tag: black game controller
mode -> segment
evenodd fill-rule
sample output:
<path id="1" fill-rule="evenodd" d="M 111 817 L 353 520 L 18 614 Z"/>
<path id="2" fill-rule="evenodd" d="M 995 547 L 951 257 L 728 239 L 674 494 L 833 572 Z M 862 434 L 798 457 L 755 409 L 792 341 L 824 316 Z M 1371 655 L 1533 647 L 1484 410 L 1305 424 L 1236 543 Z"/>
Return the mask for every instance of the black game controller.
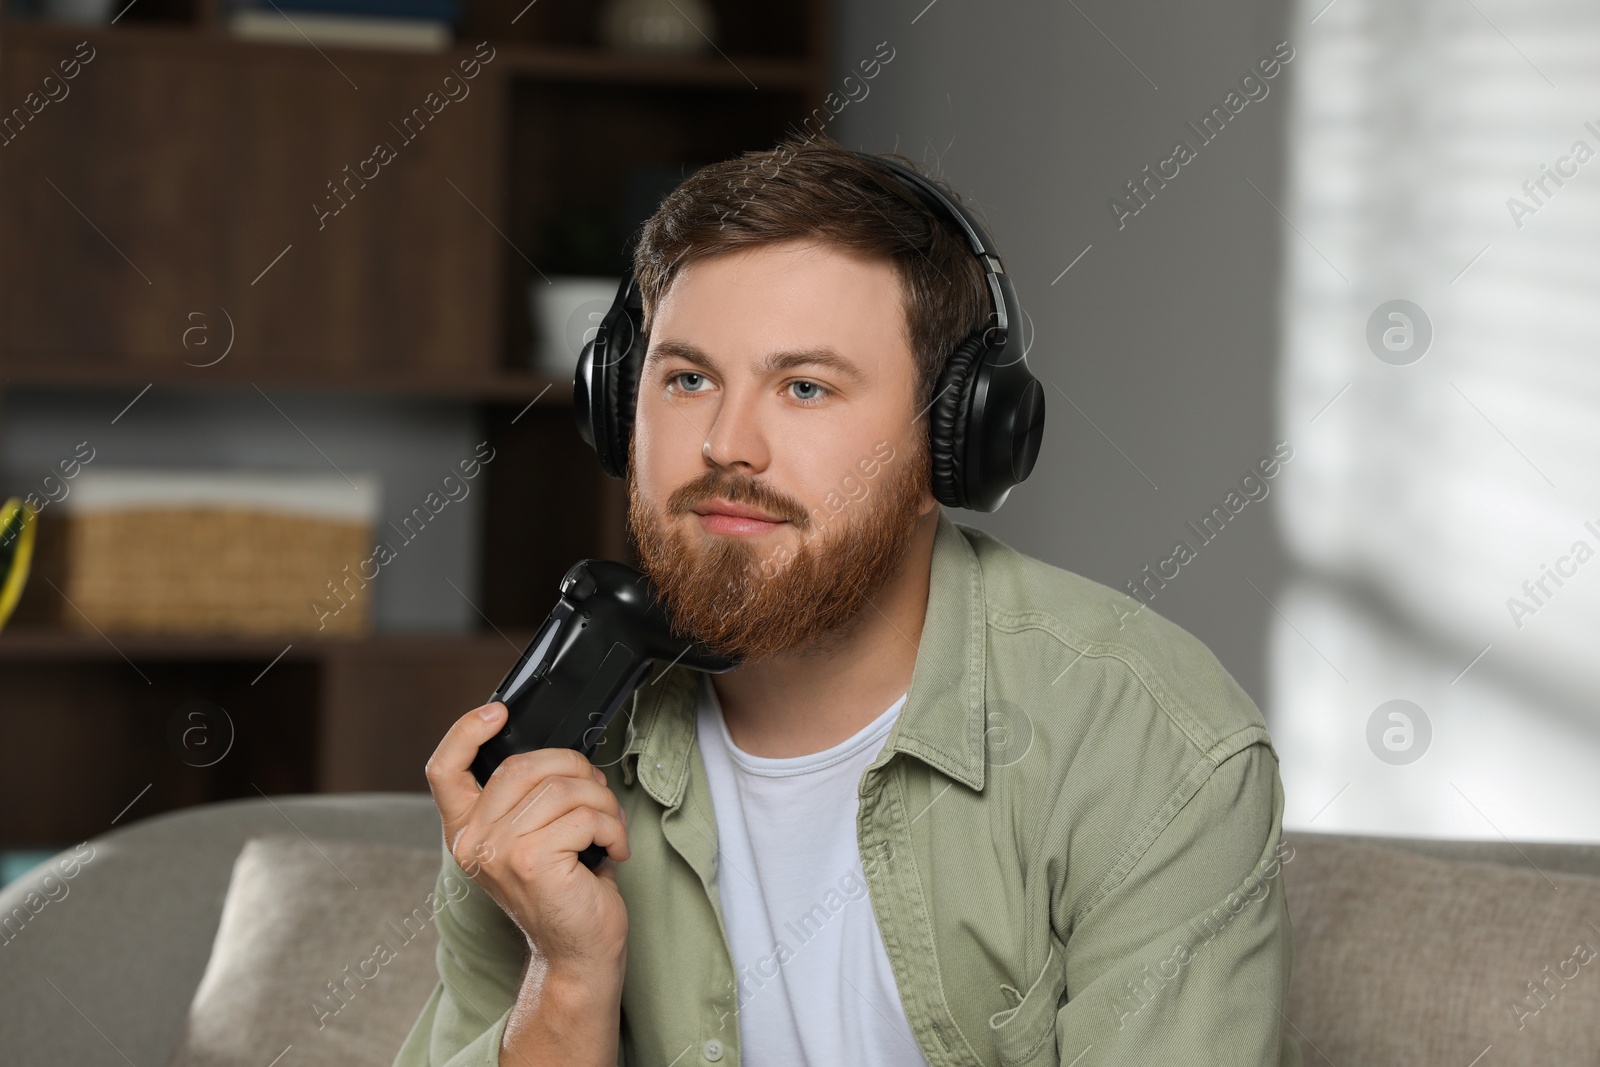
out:
<path id="1" fill-rule="evenodd" d="M 481 787 L 508 756 L 541 748 L 567 747 L 591 757 L 621 704 L 647 679 L 655 659 L 709 673 L 724 673 L 738 666 L 739 659 L 716 654 L 698 642 L 673 634 L 669 616 L 645 575 L 620 562 L 590 559 L 575 563 L 561 580 L 559 602 L 488 702 L 502 701 L 509 711 L 503 730 L 481 746 L 470 768 Z M 592 871 L 606 858 L 606 849 L 593 843 L 580 852 L 580 860 Z"/>

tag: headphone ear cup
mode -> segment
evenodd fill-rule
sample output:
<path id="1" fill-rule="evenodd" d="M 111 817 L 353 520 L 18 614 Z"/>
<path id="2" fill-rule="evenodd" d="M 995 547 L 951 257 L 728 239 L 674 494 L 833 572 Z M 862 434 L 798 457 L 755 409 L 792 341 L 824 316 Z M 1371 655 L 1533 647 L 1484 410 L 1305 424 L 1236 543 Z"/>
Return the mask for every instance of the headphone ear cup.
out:
<path id="1" fill-rule="evenodd" d="M 972 335 L 956 348 L 947 359 L 939 379 L 936 395 L 930 407 L 929 425 L 932 490 L 937 501 L 949 507 L 965 507 L 966 475 L 964 460 L 973 371 L 986 348 L 982 335 Z"/>
<path id="2" fill-rule="evenodd" d="M 637 373 L 644 347 L 641 339 L 642 311 L 637 282 L 630 273 L 622 280 L 618 293 L 598 332 L 581 352 L 574 384 L 574 403 L 581 436 L 594 448 L 603 471 L 612 478 L 626 477 L 628 440 L 632 428 L 637 386 Z"/>
<path id="3" fill-rule="evenodd" d="M 629 348 L 607 370 L 605 382 L 607 387 L 606 399 L 607 407 L 613 429 L 613 455 L 616 477 L 626 477 L 629 445 L 633 428 L 638 388 L 638 367 L 642 345 L 630 343 Z"/>

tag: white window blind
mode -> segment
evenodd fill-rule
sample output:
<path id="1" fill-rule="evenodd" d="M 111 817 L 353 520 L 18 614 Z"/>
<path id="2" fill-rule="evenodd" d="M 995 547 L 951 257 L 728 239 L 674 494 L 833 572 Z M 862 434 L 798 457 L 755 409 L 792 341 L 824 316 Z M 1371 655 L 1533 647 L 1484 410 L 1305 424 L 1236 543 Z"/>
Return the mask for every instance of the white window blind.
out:
<path id="1" fill-rule="evenodd" d="M 1525 839 L 1600 839 L 1600 59 L 1600 6 L 1568 0 L 1522 5 L 1482 0 L 1304 0 L 1290 20 L 1293 60 L 1282 305 L 1281 435 L 1297 448 L 1280 489 L 1280 519 L 1293 564 L 1291 580 L 1275 594 L 1268 709 L 1289 795 L 1285 825 L 1331 832 Z M 1384 717 L 1394 748 L 1370 740 L 1369 719 L 1389 700 L 1410 700 L 1431 732 L 1420 757 L 1406 762 L 1404 721 Z M 1368 342 L 1372 313 L 1392 300 L 1411 301 L 1424 316 L 1380 317 L 1376 347 Z M 1414 360 L 1428 325 L 1432 344 Z"/>

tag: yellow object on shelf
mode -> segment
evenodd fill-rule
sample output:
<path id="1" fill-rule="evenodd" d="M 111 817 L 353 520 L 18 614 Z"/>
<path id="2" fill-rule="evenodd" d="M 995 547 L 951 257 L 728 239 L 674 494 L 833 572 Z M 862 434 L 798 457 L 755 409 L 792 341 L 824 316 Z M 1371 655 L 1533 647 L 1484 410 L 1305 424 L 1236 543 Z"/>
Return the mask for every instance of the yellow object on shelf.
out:
<path id="1" fill-rule="evenodd" d="M 0 630 L 4 627 L 19 600 L 29 572 L 35 533 L 37 512 L 20 498 L 12 497 L 0 506 Z"/>

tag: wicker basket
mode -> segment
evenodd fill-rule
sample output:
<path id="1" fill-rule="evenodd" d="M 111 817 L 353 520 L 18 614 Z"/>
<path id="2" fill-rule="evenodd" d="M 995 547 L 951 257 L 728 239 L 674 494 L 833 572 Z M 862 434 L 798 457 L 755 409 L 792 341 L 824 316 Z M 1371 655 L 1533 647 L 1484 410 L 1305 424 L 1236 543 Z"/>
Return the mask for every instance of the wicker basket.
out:
<path id="1" fill-rule="evenodd" d="M 59 597 L 46 585 L 53 623 L 78 630 L 186 634 L 290 634 L 357 635 L 369 632 L 374 591 L 359 565 L 372 554 L 378 495 L 377 480 L 369 476 L 336 477 L 218 472 L 106 471 L 85 471 L 72 484 L 72 494 L 41 514 L 39 572 L 59 588 Z"/>

